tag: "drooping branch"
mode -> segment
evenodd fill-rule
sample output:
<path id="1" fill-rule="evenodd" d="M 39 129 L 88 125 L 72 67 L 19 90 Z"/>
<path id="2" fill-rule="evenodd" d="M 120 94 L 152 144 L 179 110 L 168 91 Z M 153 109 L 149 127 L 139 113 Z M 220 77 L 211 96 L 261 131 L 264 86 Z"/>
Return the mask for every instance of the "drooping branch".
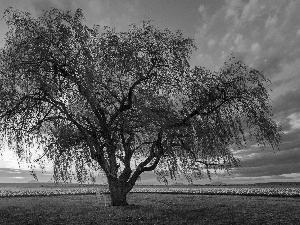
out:
<path id="1" fill-rule="evenodd" d="M 141 174 L 146 171 L 150 171 L 154 170 L 157 166 L 160 160 L 164 153 L 164 150 L 162 146 L 162 131 L 160 131 L 157 136 L 157 138 L 155 142 L 152 145 L 150 149 L 150 153 L 148 157 L 142 162 L 138 165 L 136 169 L 130 178 L 128 182 L 128 183 L 133 185 Z M 148 164 L 153 161 L 154 157 L 155 158 L 154 162 L 149 166 L 147 167 Z M 156 152 L 154 151 L 157 150 Z"/>
<path id="2" fill-rule="evenodd" d="M 194 160 L 195 163 L 199 163 L 204 164 L 208 169 L 211 166 L 221 166 L 220 164 L 212 162 L 208 162 L 208 161 L 201 160 L 197 157 L 195 152 L 189 147 L 187 146 L 181 138 L 179 138 L 180 144 L 178 145 L 176 145 L 184 149 L 189 152 L 192 156 Z"/>
<path id="3" fill-rule="evenodd" d="M 233 101 L 238 100 L 242 103 L 246 97 L 245 93 L 241 93 L 238 91 L 233 95 L 231 96 L 227 94 L 226 93 L 226 85 L 225 84 L 223 89 L 221 89 L 218 84 L 218 86 L 214 89 L 218 90 L 219 94 L 217 97 L 211 98 L 209 93 L 209 101 L 205 103 L 207 104 L 201 105 L 199 106 L 186 116 L 179 122 L 172 124 L 166 128 L 169 129 L 176 128 L 188 125 L 188 121 L 191 119 L 196 116 L 200 116 L 203 117 L 208 116 L 214 113 L 219 111 L 222 106 L 226 104 L 231 105 Z M 209 105 L 213 105 L 216 101 L 218 101 L 216 105 L 209 107 Z"/>

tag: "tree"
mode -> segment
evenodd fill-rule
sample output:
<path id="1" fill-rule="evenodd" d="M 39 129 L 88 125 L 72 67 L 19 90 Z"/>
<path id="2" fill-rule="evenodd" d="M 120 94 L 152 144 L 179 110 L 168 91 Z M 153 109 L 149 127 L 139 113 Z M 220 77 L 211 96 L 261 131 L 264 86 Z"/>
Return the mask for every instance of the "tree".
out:
<path id="1" fill-rule="evenodd" d="M 261 72 L 251 68 L 239 61 L 226 63 L 219 72 L 212 72 L 201 67 L 191 68 L 189 64 L 190 56 L 195 47 L 192 39 L 183 37 L 182 33 L 159 29 L 145 21 L 141 26 L 133 25 L 125 32 L 119 32 L 111 28 L 100 29 L 97 25 L 91 28 L 83 24 L 83 13 L 79 8 L 74 15 L 54 8 L 45 12 L 40 18 L 33 18 L 30 14 L 8 8 L 4 15 L 9 28 L 5 44 L 0 53 L 1 90 L 0 111 L 2 139 L 7 138 L 10 148 L 15 150 L 19 157 L 30 159 L 33 145 L 41 144 L 44 153 L 39 160 L 45 157 L 54 162 L 54 176 L 56 180 L 68 181 L 73 175 L 81 182 L 89 177 L 89 168 L 100 168 L 106 175 L 113 205 L 127 205 L 126 196 L 142 173 L 154 170 L 162 180 L 167 174 L 173 179 L 178 171 L 189 179 L 202 176 L 203 169 L 228 170 L 239 165 L 239 160 L 234 157 L 231 150 L 233 145 L 243 147 L 249 139 L 267 146 L 278 147 L 280 141 L 278 129 L 272 117 L 268 93 L 264 86 L 267 81 Z"/>

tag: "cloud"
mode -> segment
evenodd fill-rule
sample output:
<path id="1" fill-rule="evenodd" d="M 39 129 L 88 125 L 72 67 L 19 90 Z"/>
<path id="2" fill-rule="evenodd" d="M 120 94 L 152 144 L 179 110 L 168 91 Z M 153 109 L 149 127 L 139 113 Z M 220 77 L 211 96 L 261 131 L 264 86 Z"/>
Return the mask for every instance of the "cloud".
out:
<path id="1" fill-rule="evenodd" d="M 299 129 L 300 127 L 300 113 L 294 113 L 290 115 L 286 118 L 290 119 L 290 124 L 292 129 Z"/>
<path id="2" fill-rule="evenodd" d="M 283 135 L 283 141 L 280 147 L 281 151 L 271 151 L 271 149 L 262 150 L 258 148 L 249 149 L 238 154 L 241 158 L 242 168 L 234 172 L 237 177 L 244 177 L 253 176 L 257 177 L 262 176 L 270 176 L 286 174 L 293 173 L 300 173 L 300 141 L 298 138 L 300 134 L 300 128 L 290 133 Z"/>
<path id="3" fill-rule="evenodd" d="M 204 13 L 205 11 L 205 6 L 201 4 L 200 5 L 198 9 L 198 10 L 200 13 Z"/>
<path id="4" fill-rule="evenodd" d="M 101 0 L 99 1 L 93 0 L 89 2 L 87 9 L 85 10 L 92 14 L 88 15 L 93 19 L 90 20 L 98 21 L 96 24 L 103 26 L 107 26 L 114 27 L 119 30 L 127 30 L 129 25 L 133 23 L 138 22 L 136 19 L 140 17 L 138 9 L 139 7 L 139 1 L 117 1 Z"/>
<path id="5" fill-rule="evenodd" d="M 56 8 L 73 12 L 73 13 L 79 8 L 83 9 L 86 20 L 86 24 L 90 26 L 95 24 L 103 26 L 108 26 L 115 27 L 120 30 L 128 29 L 128 25 L 132 24 L 134 22 L 140 22 L 139 18 L 140 16 L 138 10 L 139 5 L 139 1 L 120 1 L 98 0 L 89 0 L 85 1 L 75 0 L 63 0 L 65 1 L 57 0 L 17 0 L 9 4 L 4 3 L 1 5 L 5 8 L 11 6 L 16 9 L 27 12 L 31 13 L 35 17 L 41 16 L 43 12 L 48 10 L 53 7 Z"/>
<path id="6" fill-rule="evenodd" d="M 241 0 L 234 0 L 230 1 L 226 1 L 227 4 L 225 8 L 224 9 L 226 13 L 225 15 L 225 19 L 228 20 L 232 19 L 235 23 L 236 23 L 240 15 L 241 11 L 243 5 Z"/>
<path id="7" fill-rule="evenodd" d="M 237 174 L 238 178 L 246 177 L 256 179 L 263 176 L 263 179 L 272 178 L 283 176 L 282 174 L 299 173 L 300 145 L 300 103 L 300 75 L 299 71 L 300 67 L 300 14 L 298 13 L 300 9 L 300 1 L 294 0 L 276 0 L 272 1 L 260 0 L 262 1 L 254 0 L 247 1 L 237 0 L 227 0 L 225 4 L 216 11 L 211 14 L 207 15 L 207 21 L 200 20 L 195 35 L 195 41 L 200 47 L 196 59 L 206 67 L 219 69 L 232 52 L 240 60 L 251 66 L 263 72 L 273 83 L 267 87 L 273 90 L 270 94 L 275 119 L 282 128 L 282 141 L 279 152 L 268 147 L 263 151 L 258 147 L 254 145 L 248 149 L 238 150 L 234 150 L 234 155 L 242 160 L 244 166 Z M 217 42 L 212 45 L 211 40 L 215 40 Z"/>
<path id="8" fill-rule="evenodd" d="M 294 113 L 300 112 L 300 106 L 299 102 L 300 98 L 300 88 L 297 88 L 299 89 L 289 91 L 279 96 L 274 102 L 274 111 L 276 112 L 276 116 L 280 118 L 286 118 L 290 115 Z"/>
<path id="9" fill-rule="evenodd" d="M 242 23 L 246 21 L 254 21 L 259 14 L 258 14 L 260 7 L 257 0 L 250 0 L 248 4 L 246 5 L 245 6 L 242 13 L 241 18 L 240 18 Z"/>
<path id="10" fill-rule="evenodd" d="M 266 147 L 265 149 L 261 149 L 258 145 L 253 145 L 247 149 L 237 150 L 233 152 L 234 156 L 239 158 L 241 160 L 242 166 L 239 170 L 234 169 L 234 176 L 241 177 L 252 177 L 271 176 L 275 176 L 284 174 L 295 173 L 300 173 L 300 138 L 300 130 L 297 126 L 299 121 L 299 114 L 286 119 L 285 123 L 288 124 L 283 130 L 285 131 L 282 135 L 282 141 L 279 147 L 279 151 L 270 147 Z M 296 119 L 296 127 L 294 124 Z"/>
<path id="11" fill-rule="evenodd" d="M 246 167 L 260 167 L 272 165 L 278 165 L 276 166 L 283 165 L 287 165 L 296 163 L 300 163 L 299 161 L 300 155 L 300 149 L 297 145 L 297 147 L 293 146 L 293 148 L 286 150 L 277 151 L 273 152 L 266 152 L 262 151 L 258 153 L 253 154 L 253 156 L 242 159 L 242 164 Z M 296 168 L 299 170 L 300 173 L 300 167 Z"/>
<path id="12" fill-rule="evenodd" d="M 201 65 L 207 68 L 208 69 L 215 70 L 216 68 L 216 64 L 215 66 L 214 61 L 211 55 L 207 54 L 201 54 L 201 53 L 197 55 L 197 60 L 199 63 Z"/>
<path id="13" fill-rule="evenodd" d="M 270 176 L 268 177 L 277 176 L 283 176 L 283 174 L 300 173 L 300 163 L 295 163 L 291 164 L 271 165 L 264 166 L 250 167 L 243 167 L 238 170 L 236 170 L 234 174 L 236 178 L 237 177 L 246 177 L 244 178 L 251 177 L 257 177 L 255 178 Z"/>
<path id="14" fill-rule="evenodd" d="M 300 130 L 299 128 L 293 129 L 293 126 L 291 126 L 291 128 L 289 131 L 282 134 L 282 142 L 280 148 L 283 151 L 287 151 L 291 150 L 296 151 L 297 149 L 300 153 L 300 140 L 299 138 L 300 134 Z M 300 161 L 299 158 L 296 157 L 296 154 L 295 156 L 295 160 L 296 160 Z M 295 152 L 293 153 L 297 154 L 297 152 Z M 292 124 L 290 123 L 290 125 L 294 125 Z"/>
<path id="15" fill-rule="evenodd" d="M 257 43 L 253 43 L 251 46 L 251 51 L 254 55 L 255 54 L 259 53 L 261 49 L 260 44 L 256 42 Z"/>
<path id="16" fill-rule="evenodd" d="M 226 52 L 229 56 L 232 52 L 239 53 L 243 53 L 246 63 L 258 69 L 263 71 L 271 78 L 277 76 L 282 70 L 284 66 L 293 62 L 300 57 L 300 39 L 297 33 L 300 28 L 300 24 L 294 21 L 300 21 L 299 11 L 300 9 L 300 2 L 296 0 L 290 1 L 263 1 L 251 0 L 247 2 L 239 0 L 226 1 L 226 4 L 212 15 L 209 16 L 210 20 L 199 24 L 195 37 L 196 42 L 200 45 L 200 54 L 211 54 L 214 58 L 215 64 L 221 64 L 224 59 L 224 53 L 221 59 L 221 52 Z M 219 48 L 212 51 L 209 47 L 209 42 L 212 38 L 219 39 Z"/>
<path id="17" fill-rule="evenodd" d="M 216 43 L 217 42 L 213 39 L 210 39 L 208 43 L 209 47 L 213 47 Z"/>
<path id="18" fill-rule="evenodd" d="M 276 89 L 280 87 L 284 86 L 288 85 L 287 86 L 291 87 L 291 85 L 296 84 L 295 88 L 296 87 L 300 86 L 297 84 L 300 83 L 300 78 L 299 80 L 300 74 L 300 73 L 297 74 L 298 71 L 295 71 L 295 75 L 290 76 L 281 78 L 277 80 L 273 80 L 271 85 L 271 89 Z M 293 74 L 292 72 L 288 72 L 288 74 Z"/>

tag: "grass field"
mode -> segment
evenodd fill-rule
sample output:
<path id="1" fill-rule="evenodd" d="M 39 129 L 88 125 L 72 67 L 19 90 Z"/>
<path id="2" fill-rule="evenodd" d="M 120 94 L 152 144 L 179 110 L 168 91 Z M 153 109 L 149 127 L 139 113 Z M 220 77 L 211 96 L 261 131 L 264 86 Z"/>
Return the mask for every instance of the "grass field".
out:
<path id="1" fill-rule="evenodd" d="M 256 224 L 300 224 L 300 198 L 295 198 L 244 196 L 202 195 L 166 194 L 132 193 L 128 195 L 128 202 L 136 206 L 120 207 L 111 207 L 103 205 L 104 201 L 94 196 L 96 195 L 74 195 L 22 197 L 14 197 L 0 198 L 0 224 L 98 224 Z"/>

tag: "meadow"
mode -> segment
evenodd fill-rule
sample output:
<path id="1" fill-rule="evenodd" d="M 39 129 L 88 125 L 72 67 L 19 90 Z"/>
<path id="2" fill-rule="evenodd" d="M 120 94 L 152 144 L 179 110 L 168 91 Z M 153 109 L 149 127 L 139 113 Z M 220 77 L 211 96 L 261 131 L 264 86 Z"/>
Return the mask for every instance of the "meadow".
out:
<path id="1" fill-rule="evenodd" d="M 300 224 L 300 188 L 294 187 L 179 187 L 149 187 L 136 187 L 128 196 L 128 202 L 132 205 L 127 207 L 109 207 L 109 197 L 106 187 L 98 186 L 42 186 L 0 187 L 0 224 Z"/>

